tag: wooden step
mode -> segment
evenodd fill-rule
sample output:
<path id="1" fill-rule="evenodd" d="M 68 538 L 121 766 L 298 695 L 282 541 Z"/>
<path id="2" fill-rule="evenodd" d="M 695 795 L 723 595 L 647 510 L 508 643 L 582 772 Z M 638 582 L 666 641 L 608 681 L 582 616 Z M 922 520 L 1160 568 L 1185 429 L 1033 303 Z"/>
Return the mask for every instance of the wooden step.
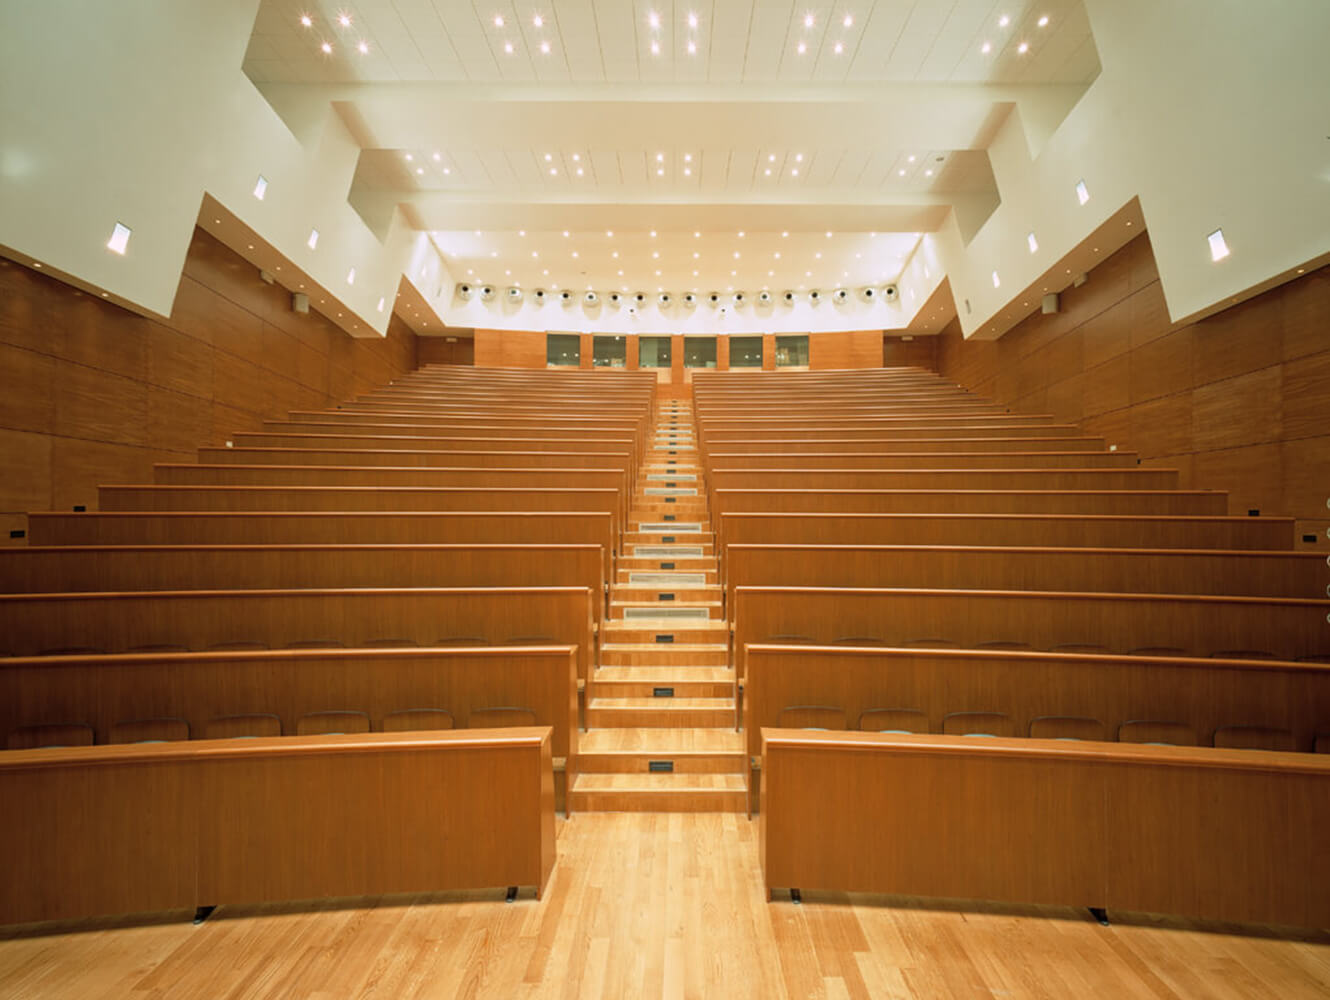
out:
<path id="1" fill-rule="evenodd" d="M 679 624 L 690 626 L 703 623 L 709 620 L 721 620 L 725 614 L 721 600 L 686 600 L 681 597 L 671 600 L 653 600 L 647 598 L 633 599 L 623 601 L 611 600 L 609 612 L 611 620 L 621 620 L 636 624 L 653 623 L 662 623 L 667 626 Z"/>
<path id="2" fill-rule="evenodd" d="M 611 584 L 611 605 L 648 605 L 659 601 L 658 607 L 673 604 L 682 605 L 720 604 L 722 600 L 721 590 L 718 584 L 701 583 L 686 585 L 655 584 L 619 583 Z M 673 598 L 660 598 L 661 594 L 673 594 Z"/>
<path id="3" fill-rule="evenodd" d="M 648 642 L 626 642 L 609 641 L 602 643 L 599 652 L 601 668 L 621 666 L 705 666 L 728 667 L 729 652 L 727 643 L 702 643 L 676 642 L 672 644 Z"/>
<path id="4" fill-rule="evenodd" d="M 626 728 L 590 730 L 580 737 L 577 773 L 651 773 L 650 763 L 670 762 L 674 773 L 723 773 L 743 775 L 745 760 L 742 734 L 729 729 Z"/>
<path id="5" fill-rule="evenodd" d="M 577 775 L 568 792 L 570 812 L 609 811 L 710 812 L 746 812 L 746 790 L 742 776 L 733 774 L 693 773 L 653 774 L 586 773 Z"/>
<path id="6" fill-rule="evenodd" d="M 678 665 L 653 666 L 601 667 L 596 670 L 591 682 L 592 696 L 596 698 L 656 698 L 656 691 L 670 691 L 674 697 L 734 698 L 735 693 L 735 675 L 729 668 L 714 666 Z"/>
<path id="7" fill-rule="evenodd" d="M 601 634 L 602 643 L 686 644 L 691 643 L 722 644 L 728 645 L 730 638 L 730 628 L 725 620 L 708 619 L 704 621 L 665 623 L 643 623 L 639 621 L 617 619 L 603 623 Z M 665 634 L 673 638 L 657 638 Z"/>
<path id="8" fill-rule="evenodd" d="M 711 728 L 734 727 L 736 723 L 734 699 L 729 697 L 697 698 L 606 698 L 594 697 L 587 703 L 585 716 L 588 729 L 622 727 L 653 727 L 680 728 L 693 726 Z"/>
<path id="9" fill-rule="evenodd" d="M 715 557 L 664 557 L 642 558 L 630 555 L 619 556 L 616 564 L 620 582 L 629 582 L 629 574 L 640 572 L 670 572 L 701 573 L 709 584 L 718 582 Z"/>

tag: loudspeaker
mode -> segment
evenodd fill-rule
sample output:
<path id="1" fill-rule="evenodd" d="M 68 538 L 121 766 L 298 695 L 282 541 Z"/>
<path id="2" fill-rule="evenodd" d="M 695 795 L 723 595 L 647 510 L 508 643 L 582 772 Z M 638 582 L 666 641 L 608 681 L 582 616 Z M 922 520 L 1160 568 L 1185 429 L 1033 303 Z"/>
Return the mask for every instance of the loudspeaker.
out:
<path id="1" fill-rule="evenodd" d="M 292 294 L 291 307 L 293 312 L 301 314 L 309 314 L 309 296 L 305 293 L 297 292 Z"/>
<path id="2" fill-rule="evenodd" d="M 1057 314 L 1060 310 L 1060 296 L 1056 293 L 1051 293 L 1043 296 L 1041 304 L 1041 310 L 1042 314 Z"/>

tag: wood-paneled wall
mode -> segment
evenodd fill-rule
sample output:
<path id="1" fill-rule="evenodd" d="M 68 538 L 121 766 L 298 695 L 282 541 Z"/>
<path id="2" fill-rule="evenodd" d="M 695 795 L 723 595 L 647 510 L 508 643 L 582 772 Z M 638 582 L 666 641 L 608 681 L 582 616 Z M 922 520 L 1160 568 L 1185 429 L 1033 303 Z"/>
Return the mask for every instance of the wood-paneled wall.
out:
<path id="1" fill-rule="evenodd" d="M 196 228 L 170 320 L 160 322 L 137 315 L 11 261 L 0 262 L 0 541 L 22 525 L 21 511 L 96 507 L 98 483 L 150 481 L 153 462 L 192 460 L 199 445 L 223 443 L 232 431 L 259 429 L 263 419 L 281 416 L 289 409 L 319 409 L 374 387 L 416 367 L 417 337 L 395 318 L 385 339 L 354 339 L 316 313 L 317 298 L 307 316 L 290 311 L 290 292 L 260 280 L 257 270 L 205 232 Z"/>
<path id="2" fill-rule="evenodd" d="M 913 339 L 905 341 L 900 334 L 884 333 L 882 337 L 882 365 L 886 367 L 913 366 L 932 371 L 938 371 L 940 338 L 932 335 L 913 335 Z"/>
<path id="3" fill-rule="evenodd" d="M 473 336 L 459 336 L 454 338 L 429 336 L 418 337 L 418 349 L 417 353 L 418 363 L 422 366 L 429 364 L 464 365 L 475 365 L 475 341 Z"/>
<path id="4" fill-rule="evenodd" d="M 879 330 L 810 333 L 810 369 L 854 369 L 879 367 L 883 364 L 884 350 L 883 331 Z M 546 368 L 546 332 L 476 329 L 474 341 L 474 364 L 484 367 Z M 672 353 L 671 383 L 682 384 L 686 379 L 683 361 L 685 335 L 670 333 Z M 926 344 L 910 353 L 910 360 L 891 362 L 895 364 L 916 364 L 936 370 L 935 351 Z M 763 334 L 763 370 L 775 370 L 776 334 Z M 729 370 L 729 342 L 724 334 L 717 337 L 717 370 Z M 581 368 L 592 368 L 593 334 L 582 334 Z M 627 368 L 637 368 L 637 346 L 635 337 L 629 337 Z M 421 338 L 422 345 L 428 345 L 431 338 Z M 471 363 L 464 361 L 444 361 L 444 363 Z M 428 360 L 441 360 L 430 354 Z M 422 364 L 428 358 L 422 353 Z M 916 338 L 930 341 L 936 338 Z"/>
<path id="5" fill-rule="evenodd" d="M 1182 487 L 1230 490 L 1230 513 L 1294 516 L 1299 545 L 1325 550 L 1330 452 L 1330 267 L 1321 269 L 1204 320 L 1182 325 L 1170 324 L 1149 238 L 1144 233 L 1090 272 L 1087 284 L 1062 292 L 1060 314 L 1034 314 L 996 342 L 963 341 L 954 322 L 939 339 L 939 372 L 1020 412 L 1052 412 L 1059 420 L 1079 421 L 1088 433 L 1104 436 L 1110 444 L 1139 452 L 1145 465 L 1179 468 Z"/>

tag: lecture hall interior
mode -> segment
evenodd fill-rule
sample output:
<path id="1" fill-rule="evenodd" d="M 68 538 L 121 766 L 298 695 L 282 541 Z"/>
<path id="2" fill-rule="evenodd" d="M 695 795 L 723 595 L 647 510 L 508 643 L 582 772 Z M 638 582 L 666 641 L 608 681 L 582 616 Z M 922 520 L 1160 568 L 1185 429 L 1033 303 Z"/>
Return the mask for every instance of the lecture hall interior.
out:
<path id="1" fill-rule="evenodd" d="M 1330 59 L 1330 4 L 1201 0 L 10 0 L 0 3 L 0 974 L 0 996 L 20 998 L 1256 998 L 1330 997 Z"/>

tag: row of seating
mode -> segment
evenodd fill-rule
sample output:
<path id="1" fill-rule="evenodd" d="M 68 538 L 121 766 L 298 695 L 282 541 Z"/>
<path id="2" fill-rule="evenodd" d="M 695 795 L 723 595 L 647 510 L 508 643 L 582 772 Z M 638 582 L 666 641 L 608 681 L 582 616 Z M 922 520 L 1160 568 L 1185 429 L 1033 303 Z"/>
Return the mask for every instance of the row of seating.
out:
<path id="1" fill-rule="evenodd" d="M 586 381 L 554 374 L 439 370 L 418 373 L 330 411 L 296 414 L 199 452 L 200 463 L 158 465 L 151 484 L 103 487 L 100 512 L 33 514 L 28 548 L 0 554 L 0 729 L 13 751 L 0 755 L 0 784 L 28 773 L 68 777 L 83 790 L 56 798 L 34 785 L 30 829 L 11 848 L 43 858 L 33 878 L 0 893 L 0 920 L 39 919 L 219 902 L 544 883 L 554 858 L 553 809 L 577 750 L 578 684 L 591 668 L 636 468 L 652 424 L 655 381 L 647 374 Z M 72 893 L 32 840 L 59 846 L 69 872 L 86 874 L 88 852 L 63 837 L 61 801 L 84 799 L 95 822 L 131 822 L 157 863 L 125 883 Z M 155 856 L 182 810 L 194 817 L 247 817 L 191 837 L 203 847 L 182 868 Z M 142 798 L 119 769 L 147 761 L 163 774 L 192 773 L 190 794 L 171 797 L 169 813 Z M 265 843 L 264 857 L 242 859 L 256 877 L 234 879 L 238 845 Z M 341 805 L 371 800 L 384 807 L 381 816 L 347 818 Z M 318 856 L 315 874 L 282 860 L 302 850 Z M 450 850 L 430 850 L 442 822 Z M 214 779 L 220 768 L 236 780 L 224 789 Z M 274 777 L 304 769 L 306 783 Z M 510 748 L 530 746 L 533 755 L 504 756 Z M 225 855 L 220 882 L 212 860 Z"/>
<path id="2" fill-rule="evenodd" d="M 942 885 L 895 870 L 885 883 L 864 877 L 881 836 L 837 796 L 859 799 L 876 818 L 879 804 L 901 800 L 899 782 L 923 788 L 891 761 L 892 785 L 851 776 L 853 754 L 874 759 L 876 743 L 960 740 L 945 782 L 932 775 L 933 787 L 971 788 L 1017 748 L 1075 741 L 1077 761 L 1116 760 L 1126 743 L 1208 745 L 1188 750 L 1188 767 L 1209 767 L 1205 754 L 1261 758 L 1260 769 L 1302 774 L 1303 751 L 1324 749 L 1330 727 L 1330 668 L 1313 661 L 1330 660 L 1326 566 L 1321 556 L 1293 553 L 1291 520 L 1232 516 L 1223 492 L 1179 489 L 1176 470 L 1138 466 L 1137 458 L 1042 415 L 1006 414 L 926 372 L 887 370 L 800 377 L 701 373 L 694 382 L 695 409 L 706 467 L 749 752 L 761 770 L 764 862 L 768 885 L 1047 901 L 1029 885 L 991 887 L 992 878 Z M 1304 919 L 1305 907 L 1252 908 L 1253 880 L 1241 880 L 1243 903 L 1224 911 L 1236 919 Z M 1213 877 L 1191 881 L 1192 897 L 1162 896 L 1164 911 L 1205 913 L 1193 896 L 1213 889 Z M 791 785 L 769 756 L 773 745 L 788 746 L 801 778 Z M 830 850 L 836 875 L 791 882 L 776 868 L 813 873 Z M 1134 747 L 1131 759 L 1177 763 L 1175 747 Z M 1001 880 L 1024 862 L 981 850 Z M 1104 906 L 1098 890 L 1056 895 L 1057 901 Z M 1001 778 L 1001 787 L 1015 800 L 1044 793 Z M 797 736 L 786 728 L 896 732 L 890 736 L 829 732 Z M 1068 834 L 1066 818 L 1040 813 L 1040 821 Z M 976 801 L 957 801 L 958 809 L 986 815 Z M 928 839 L 905 821 L 900 836 Z M 1163 811 L 1142 818 L 1146 824 L 1169 822 Z M 1261 822 L 1234 809 L 1235 823 Z M 829 794 L 806 793 L 821 782 Z"/>

